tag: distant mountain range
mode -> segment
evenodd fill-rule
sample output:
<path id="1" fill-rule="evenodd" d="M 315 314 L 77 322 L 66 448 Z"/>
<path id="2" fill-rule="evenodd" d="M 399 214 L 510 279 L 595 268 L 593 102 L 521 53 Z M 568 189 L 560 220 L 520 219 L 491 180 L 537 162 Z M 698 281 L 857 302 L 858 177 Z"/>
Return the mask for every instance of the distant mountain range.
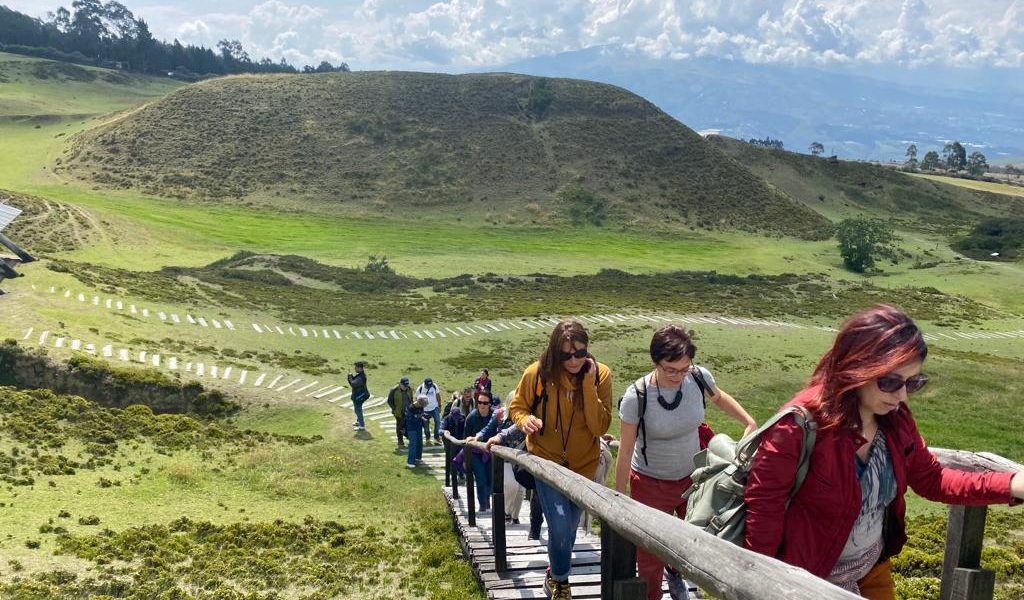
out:
<path id="1" fill-rule="evenodd" d="M 945 140 L 960 140 L 970 151 L 981 150 L 993 165 L 1024 158 L 1024 69 L 901 69 L 878 67 L 866 73 L 863 66 L 828 71 L 796 66 L 760 65 L 708 57 L 682 59 L 654 59 L 611 45 L 514 62 L 500 69 L 505 71 L 542 76 L 582 78 L 617 85 L 641 95 L 687 125 L 701 132 L 716 132 L 742 139 L 770 137 L 782 139 L 787 149 L 805 152 L 812 141 L 823 143 L 826 153 L 849 159 L 902 160 L 908 143 L 916 143 L 921 157 L 929 149 L 940 151 Z"/>

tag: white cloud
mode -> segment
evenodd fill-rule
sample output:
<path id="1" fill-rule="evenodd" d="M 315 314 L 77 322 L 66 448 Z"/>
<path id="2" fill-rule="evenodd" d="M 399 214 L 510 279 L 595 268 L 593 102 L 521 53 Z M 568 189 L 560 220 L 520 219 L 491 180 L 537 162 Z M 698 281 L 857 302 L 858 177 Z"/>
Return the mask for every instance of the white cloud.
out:
<path id="1" fill-rule="evenodd" d="M 899 4 L 869 0 L 404 0 L 224 0 L 212 6 L 207 0 L 128 0 L 130 8 L 148 21 L 157 37 L 211 45 L 224 38 L 241 40 L 252 57 L 286 58 L 295 63 L 342 59 L 356 68 L 405 68 L 457 70 L 495 66 L 535 56 L 613 43 L 650 56 L 678 58 L 693 55 L 713 55 L 758 62 L 817 64 L 849 62 L 910 65 L 983 65 L 1024 67 L 1024 0 L 983 0 L 967 6 L 960 0 L 904 0 Z M 36 0 L 7 0 L 8 5 L 40 17 L 46 12 Z"/>

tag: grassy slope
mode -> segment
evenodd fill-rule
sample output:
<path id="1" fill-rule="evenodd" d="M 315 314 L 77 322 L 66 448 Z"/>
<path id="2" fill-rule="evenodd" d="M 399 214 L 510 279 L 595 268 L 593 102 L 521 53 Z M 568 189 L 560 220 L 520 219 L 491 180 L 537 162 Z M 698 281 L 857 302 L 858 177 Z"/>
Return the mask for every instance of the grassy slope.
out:
<path id="1" fill-rule="evenodd" d="M 282 196 L 306 209 L 317 207 L 331 214 L 390 210 L 419 214 L 490 212 L 526 222 L 546 223 L 562 210 L 556 203 L 557 190 L 578 184 L 609 200 L 615 219 L 644 222 L 663 221 L 776 232 L 812 238 L 827 234 L 828 223 L 817 214 L 797 204 L 709 146 L 700 136 L 637 96 L 616 87 L 588 82 L 502 74 L 453 76 L 417 73 L 363 73 L 304 76 L 239 76 L 203 82 L 182 89 L 141 110 L 78 137 L 65 161 L 72 173 L 111 188 L 132 188 L 167 196 L 220 198 L 224 201 L 261 201 L 279 206 Z"/>

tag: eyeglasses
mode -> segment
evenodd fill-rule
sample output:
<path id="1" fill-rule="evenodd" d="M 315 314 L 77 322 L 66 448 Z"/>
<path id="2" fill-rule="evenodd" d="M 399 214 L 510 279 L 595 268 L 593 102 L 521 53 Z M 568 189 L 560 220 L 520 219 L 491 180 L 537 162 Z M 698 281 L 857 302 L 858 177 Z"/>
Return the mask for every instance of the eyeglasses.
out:
<path id="1" fill-rule="evenodd" d="M 684 374 L 690 371 L 692 367 L 692 364 L 684 368 L 680 369 L 673 368 L 665 366 L 659 363 L 657 366 L 663 371 L 666 376 L 673 377 L 679 375 Z"/>
<path id="2" fill-rule="evenodd" d="M 491 403 L 491 401 L 487 400 L 485 401 L 476 401 L 476 404 L 479 405 L 485 405 L 489 406 Z"/>
<path id="3" fill-rule="evenodd" d="M 589 353 L 586 347 L 575 350 L 574 352 L 561 352 L 560 357 L 561 361 L 567 361 L 573 358 L 581 359 L 586 358 Z"/>
<path id="4" fill-rule="evenodd" d="M 915 393 L 925 386 L 928 381 L 928 377 L 923 374 L 915 375 L 905 379 L 896 374 L 890 374 L 876 378 L 876 385 L 880 391 L 888 393 L 893 393 L 905 387 L 908 394 Z"/>

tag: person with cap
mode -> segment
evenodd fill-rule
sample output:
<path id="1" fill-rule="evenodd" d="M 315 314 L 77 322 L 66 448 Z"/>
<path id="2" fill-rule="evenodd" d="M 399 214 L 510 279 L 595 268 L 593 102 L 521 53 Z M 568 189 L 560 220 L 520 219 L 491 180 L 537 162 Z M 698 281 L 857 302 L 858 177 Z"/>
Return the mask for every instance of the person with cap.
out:
<path id="1" fill-rule="evenodd" d="M 464 438 L 465 426 L 465 417 L 458 402 L 454 402 L 450 407 L 448 414 L 441 421 L 441 432 L 447 432 L 455 439 L 460 440 Z M 462 480 L 464 476 L 455 469 L 453 475 L 458 480 Z M 446 439 L 443 439 L 447 451 L 451 443 Z"/>
<path id="2" fill-rule="evenodd" d="M 441 443 L 440 432 L 440 405 L 441 391 L 434 383 L 431 377 L 427 377 L 415 392 L 417 396 L 423 395 L 427 397 L 427 402 L 423 412 L 425 418 L 423 424 L 424 439 L 426 443 L 430 443 L 431 438 L 430 431 L 430 420 L 433 419 L 433 440 L 437 443 Z"/>
<path id="3" fill-rule="evenodd" d="M 404 440 L 406 436 L 404 417 L 405 406 L 411 402 L 413 392 L 410 386 L 410 381 L 408 377 L 403 376 L 398 384 L 389 390 L 387 398 L 387 403 L 391 410 L 396 422 L 396 428 L 397 446 L 400 450 L 405 447 Z"/>
<path id="4" fill-rule="evenodd" d="M 366 364 L 362 361 L 358 361 L 354 363 L 356 374 L 348 373 L 347 379 L 352 392 L 351 396 L 356 417 L 356 421 L 352 424 L 356 431 L 361 431 L 365 430 L 365 422 L 363 414 L 363 404 L 370 396 L 367 386 L 367 377 L 364 369 Z"/>

